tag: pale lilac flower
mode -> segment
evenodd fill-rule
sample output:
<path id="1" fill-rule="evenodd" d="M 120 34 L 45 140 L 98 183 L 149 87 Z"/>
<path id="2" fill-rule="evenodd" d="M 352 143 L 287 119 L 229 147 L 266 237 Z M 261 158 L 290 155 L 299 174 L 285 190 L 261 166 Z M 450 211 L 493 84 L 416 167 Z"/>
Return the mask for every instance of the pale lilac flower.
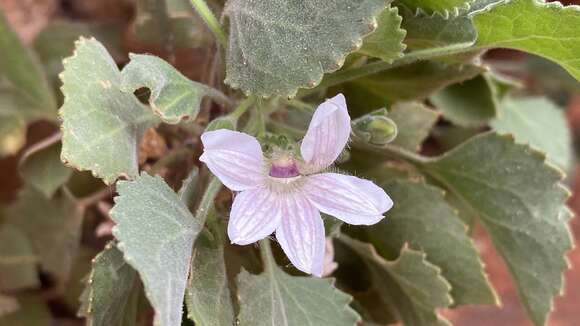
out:
<path id="1" fill-rule="evenodd" d="M 333 164 L 347 144 L 351 131 L 351 120 L 348 113 L 344 96 L 340 94 L 321 104 L 316 110 L 300 148 L 301 159 L 291 153 L 276 151 L 269 157 L 265 157 L 257 140 L 250 135 L 230 130 L 220 130 L 205 132 L 201 137 L 204 147 L 204 153 L 200 158 L 225 186 L 236 192 L 228 226 L 228 235 L 233 244 L 245 245 L 256 242 L 275 232 L 276 238 L 293 265 L 301 271 L 320 277 L 323 272 L 325 248 L 325 232 L 320 212 L 333 216 L 349 224 L 358 225 L 372 225 L 384 218 L 383 214 L 394 205 L 385 191 L 370 181 L 351 176 L 323 171 Z"/>

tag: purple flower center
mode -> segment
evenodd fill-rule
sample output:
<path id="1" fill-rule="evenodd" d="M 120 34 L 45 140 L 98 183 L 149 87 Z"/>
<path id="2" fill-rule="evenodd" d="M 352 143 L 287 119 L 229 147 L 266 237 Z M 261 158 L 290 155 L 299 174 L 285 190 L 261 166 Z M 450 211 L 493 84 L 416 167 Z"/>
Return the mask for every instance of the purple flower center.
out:
<path id="1" fill-rule="evenodd" d="M 272 161 L 272 165 L 269 174 L 269 176 L 276 178 L 291 178 L 299 176 L 300 172 L 296 163 L 293 159 L 285 157 Z"/>

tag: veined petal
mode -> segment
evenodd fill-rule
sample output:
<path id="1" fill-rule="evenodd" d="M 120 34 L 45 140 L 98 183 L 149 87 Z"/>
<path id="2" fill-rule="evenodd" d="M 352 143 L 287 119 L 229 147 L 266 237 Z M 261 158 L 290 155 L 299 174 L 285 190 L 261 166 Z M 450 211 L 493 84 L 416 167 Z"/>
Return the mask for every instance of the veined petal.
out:
<path id="1" fill-rule="evenodd" d="M 352 176 L 344 175 L 333 173 L 325 173 L 317 175 L 309 176 L 304 186 L 303 191 L 316 208 L 325 213 L 333 216 L 349 224 L 358 225 L 372 225 L 384 218 L 383 214 L 393 206 L 393 202 L 383 189 L 370 181 Z"/>
<path id="2" fill-rule="evenodd" d="M 253 243 L 264 238 L 273 233 L 280 223 L 281 217 L 281 213 L 280 204 L 282 200 L 275 193 L 263 188 L 255 188 L 243 191 L 235 197 L 231 211 L 228 226 L 228 235 L 232 243 L 243 245 Z"/>
<path id="3" fill-rule="evenodd" d="M 326 101 L 319 106 L 315 112 L 312 119 L 307 132 L 301 144 L 301 153 L 304 161 L 320 170 L 332 164 L 338 157 L 347 143 L 351 132 L 351 120 L 348 113 L 345 99 L 342 93 Z"/>
<path id="4" fill-rule="evenodd" d="M 293 195 L 285 195 L 281 206 L 282 218 L 280 223 L 276 231 L 276 237 L 286 255 L 294 266 L 298 269 L 306 273 L 321 277 L 323 270 L 325 242 L 324 227 L 319 211 L 301 194 L 295 194 Z"/>
<path id="5" fill-rule="evenodd" d="M 216 175 L 225 186 L 234 191 L 240 191 L 256 187 L 263 178 L 263 167 L 264 163 L 261 147 L 257 140 L 253 137 L 243 133 L 224 129 L 202 133 L 201 139 L 204 146 L 204 152 L 200 158 L 200 161 L 204 162 L 215 176 Z"/>

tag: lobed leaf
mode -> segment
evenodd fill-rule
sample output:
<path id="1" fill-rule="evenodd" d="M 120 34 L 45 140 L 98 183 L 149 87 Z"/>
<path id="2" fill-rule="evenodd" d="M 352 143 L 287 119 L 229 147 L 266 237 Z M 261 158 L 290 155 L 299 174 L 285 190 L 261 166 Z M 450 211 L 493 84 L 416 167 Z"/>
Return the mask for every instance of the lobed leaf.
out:
<path id="1" fill-rule="evenodd" d="M 207 87 L 202 84 L 191 81 L 169 64 L 160 58 L 149 55 L 130 54 L 130 62 L 122 69 L 122 79 L 120 88 L 123 92 L 132 93 L 138 89 L 144 87 L 149 88 L 151 92 L 149 103 L 154 113 L 158 115 L 164 122 L 174 124 L 178 123 L 183 120 L 191 120 L 195 119 L 199 111 L 202 98 L 206 93 Z"/>
<path id="2" fill-rule="evenodd" d="M 411 249 L 422 251 L 426 254 L 430 262 L 441 268 L 441 274 L 451 285 L 451 295 L 455 304 L 459 305 L 472 304 L 499 304 L 499 300 L 487 278 L 473 242 L 466 233 L 467 229 L 458 217 L 453 208 L 447 202 L 441 189 L 429 185 L 407 181 L 396 181 L 385 184 L 383 187 L 397 204 L 387 213 L 387 218 L 372 227 L 365 229 L 370 236 L 381 255 L 390 260 L 397 258 L 403 247 L 407 246 Z"/>
<path id="3" fill-rule="evenodd" d="M 359 52 L 366 55 L 379 58 L 384 61 L 388 62 L 392 62 L 396 59 L 402 57 L 406 46 L 403 42 L 406 34 L 405 30 L 401 28 L 402 17 L 398 13 L 398 7 L 387 7 L 377 18 L 378 25 L 377 29 L 371 34 L 365 38 L 362 47 Z"/>
<path id="4" fill-rule="evenodd" d="M 538 150 L 545 152 L 549 160 L 567 172 L 571 169 L 573 157 L 571 133 L 563 110 L 546 98 L 522 98 L 520 99 L 507 99 L 501 103 L 501 115 L 491 123 L 492 128 L 499 133 L 508 133 L 513 134 L 517 142 L 522 143 L 526 143 Z"/>
<path id="5" fill-rule="evenodd" d="M 337 70 L 342 66 L 347 55 L 361 47 L 363 37 L 373 31 L 377 27 L 376 19 L 387 4 L 382 0 L 330 0 L 322 2 L 313 0 L 297 1 L 286 1 L 266 0 L 262 1 L 244 0 L 230 0 L 226 6 L 225 13 L 230 19 L 229 47 L 227 55 L 225 82 L 234 88 L 239 88 L 246 93 L 252 93 L 259 96 L 294 96 L 299 87 L 315 87 L 326 73 Z"/>
<path id="6" fill-rule="evenodd" d="M 201 229 L 198 221 L 193 218 L 186 205 L 182 202 L 174 191 L 159 176 L 153 177 L 143 173 L 133 181 L 119 181 L 117 188 L 119 196 L 115 197 L 115 205 L 110 213 L 112 218 L 117 224 L 113 230 L 113 234 L 119 241 L 118 247 L 124 254 L 125 259 L 139 274 L 144 284 L 146 294 L 155 311 L 154 325 L 159 326 L 170 326 L 181 325 L 182 313 L 182 306 L 191 259 L 191 253 L 194 241 Z"/>
<path id="7" fill-rule="evenodd" d="M 452 299 L 449 293 L 451 287 L 447 281 L 441 276 L 440 269 L 426 260 L 424 253 L 403 247 L 398 258 L 393 261 L 386 261 L 379 255 L 371 245 L 343 236 L 337 239 L 339 244 L 346 246 L 353 254 L 360 258 L 370 274 L 372 283 L 372 291 L 376 293 L 375 304 L 377 299 L 390 315 L 394 316 L 404 324 L 409 326 L 418 325 L 448 325 L 448 323 L 437 315 L 436 309 L 447 307 L 452 304 Z M 382 324 L 382 320 L 377 322 Z"/>
<path id="8" fill-rule="evenodd" d="M 116 65 L 104 47 L 97 40 L 81 38 L 77 43 L 74 55 L 64 61 L 64 72 L 60 75 L 63 83 L 62 89 L 65 99 L 60 111 L 62 122 L 62 150 L 61 159 L 67 164 L 81 170 L 88 170 L 108 184 L 114 182 L 119 176 L 136 177 L 138 173 L 138 143 L 148 128 L 155 125 L 158 120 L 150 110 L 138 102 L 133 94 L 124 93 L 120 90 L 121 74 Z"/>
<path id="9" fill-rule="evenodd" d="M 474 2 L 476 0 L 400 0 L 396 2 L 415 10 L 419 14 L 427 14 L 431 15 L 436 13 L 443 18 L 448 18 L 451 16 L 458 16 L 461 10 L 466 10 L 470 7 L 470 3 Z"/>
<path id="10" fill-rule="evenodd" d="M 424 168 L 427 173 L 443 184 L 467 206 L 477 213 L 480 221 L 488 232 L 496 248 L 503 257 L 514 279 L 524 306 L 535 325 L 543 325 L 551 308 L 554 296 L 561 292 L 563 283 L 562 273 L 569 267 L 564 254 L 573 246 L 568 226 L 569 212 L 564 204 L 570 193 L 561 185 L 562 173 L 544 163 L 545 157 L 524 145 L 514 144 L 512 138 L 491 133 L 487 133 L 473 138 L 445 155 L 426 164 Z"/>
<path id="11" fill-rule="evenodd" d="M 580 80 L 580 61 L 577 56 L 580 51 L 580 35 L 577 30 L 580 25 L 580 6 L 565 7 L 558 2 L 547 3 L 537 0 L 513 0 L 495 4 L 473 14 L 473 21 L 478 32 L 477 46 L 484 48 L 501 47 L 519 50 L 535 54 L 551 60 L 559 64 L 578 80 Z"/>

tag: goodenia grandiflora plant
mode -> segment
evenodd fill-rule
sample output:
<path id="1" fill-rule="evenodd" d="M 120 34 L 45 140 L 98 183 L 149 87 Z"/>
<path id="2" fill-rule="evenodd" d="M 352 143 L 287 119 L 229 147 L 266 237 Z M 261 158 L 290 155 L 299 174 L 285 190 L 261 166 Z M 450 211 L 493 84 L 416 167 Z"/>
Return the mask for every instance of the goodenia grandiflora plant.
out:
<path id="1" fill-rule="evenodd" d="M 82 37 L 75 43 L 73 55 L 65 59 L 60 77 L 64 102 L 59 110 L 62 138 L 56 137 L 28 152 L 20 166 L 25 185 L 6 222 L 0 226 L 0 239 L 19 245 L 0 251 L 0 258 L 33 254 L 42 270 L 64 285 L 71 277 L 72 262 L 79 249 L 82 216 L 93 202 L 70 192 L 72 172 L 58 163 L 57 156 L 70 168 L 90 172 L 105 183 L 115 198 L 110 214 L 115 239 L 93 260 L 79 312 L 92 325 L 136 325 L 146 308 L 145 297 L 153 310 L 155 326 L 177 326 L 187 318 L 197 325 L 275 326 L 384 324 L 435 325 L 448 323 L 437 311 L 468 305 L 501 305 L 470 234 L 474 227 L 482 227 L 509 269 L 523 306 L 534 325 L 545 325 L 555 297 L 562 293 L 567 252 L 573 247 L 568 225 L 571 215 L 565 204 L 570 194 L 562 182 L 572 163 L 570 133 L 560 108 L 547 98 L 526 96 L 523 88 L 515 96 L 511 90 L 522 85 L 501 75 L 482 57 L 488 49 L 505 48 L 531 53 L 558 64 L 573 77 L 580 80 L 580 8 L 536 0 L 260 0 L 230 0 L 225 3 L 191 0 L 191 4 L 211 33 L 195 28 L 205 47 L 216 51 L 206 84 L 188 79 L 166 61 L 147 54 L 133 54 L 121 69 L 98 39 Z M 22 60 L 0 61 L 0 154 L 13 153 L 21 147 L 26 124 L 44 117 L 53 120 L 54 99 L 42 70 L 0 20 L 0 50 Z M 139 146 L 152 128 L 171 140 L 169 153 L 149 167 L 139 160 Z M 11 275 L 13 283 L 0 282 L 0 291 L 39 286 L 34 264 L 17 264 L 19 279 L 6 271 L 0 259 L 0 276 Z M 18 94 L 25 94 L 27 102 L 44 105 L 18 110 Z M 167 23 L 184 17 L 167 13 L 148 12 L 147 20 L 163 14 Z M 134 95 L 145 88 L 150 94 L 146 101 Z M 188 176 L 177 184 L 167 175 Z M 196 16 L 178 22 L 195 26 Z M 38 236 L 39 228 L 59 236 Z"/>

